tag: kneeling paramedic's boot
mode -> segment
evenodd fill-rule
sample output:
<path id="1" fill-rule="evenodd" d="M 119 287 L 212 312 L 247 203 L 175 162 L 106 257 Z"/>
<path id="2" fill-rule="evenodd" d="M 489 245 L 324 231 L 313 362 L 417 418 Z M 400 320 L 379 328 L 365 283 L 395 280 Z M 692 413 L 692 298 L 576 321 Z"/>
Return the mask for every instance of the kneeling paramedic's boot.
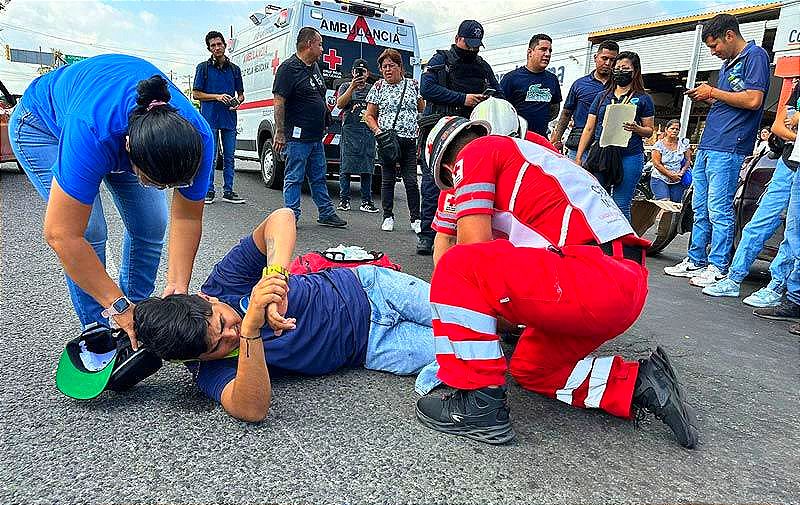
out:
<path id="1" fill-rule="evenodd" d="M 699 435 L 695 412 L 692 406 L 687 403 L 682 389 L 667 355 L 661 347 L 657 347 L 656 351 L 647 359 L 640 360 L 639 370 L 633 395 L 633 406 L 637 413 L 637 419 L 645 410 L 651 413 L 670 427 L 680 445 L 690 449 L 695 447 Z"/>
<path id="2" fill-rule="evenodd" d="M 416 411 L 417 417 L 425 426 L 441 432 L 463 436 L 475 440 L 491 444 L 501 444 L 514 440 L 515 434 L 511 425 L 505 387 L 487 388 L 475 390 L 458 390 L 442 396 L 431 395 L 420 398 L 417 402 Z"/>

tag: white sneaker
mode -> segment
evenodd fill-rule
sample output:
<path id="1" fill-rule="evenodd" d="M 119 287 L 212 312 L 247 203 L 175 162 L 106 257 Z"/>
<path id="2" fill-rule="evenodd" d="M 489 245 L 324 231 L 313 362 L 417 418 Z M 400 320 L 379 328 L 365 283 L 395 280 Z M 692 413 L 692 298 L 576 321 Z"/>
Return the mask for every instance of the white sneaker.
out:
<path id="1" fill-rule="evenodd" d="M 780 305 L 782 294 L 773 290 L 768 286 L 758 290 L 747 297 L 743 301 L 744 304 L 755 307 L 762 308 Z"/>
<path id="2" fill-rule="evenodd" d="M 414 231 L 415 234 L 419 234 L 421 231 L 421 220 L 413 220 L 415 221 L 411 221 L 410 226 L 411 230 Z"/>
<path id="3" fill-rule="evenodd" d="M 381 227 L 381 231 L 393 231 L 394 229 L 394 218 L 392 217 L 388 217 L 383 220 Z"/>
<path id="4" fill-rule="evenodd" d="M 725 277 L 715 265 L 708 265 L 700 274 L 690 278 L 689 284 L 699 287 L 706 287 L 714 284 Z"/>
<path id="5" fill-rule="evenodd" d="M 705 267 L 694 264 L 688 257 L 676 265 L 671 267 L 665 267 L 663 272 L 667 275 L 679 277 L 693 277 L 698 275 L 703 271 Z"/>

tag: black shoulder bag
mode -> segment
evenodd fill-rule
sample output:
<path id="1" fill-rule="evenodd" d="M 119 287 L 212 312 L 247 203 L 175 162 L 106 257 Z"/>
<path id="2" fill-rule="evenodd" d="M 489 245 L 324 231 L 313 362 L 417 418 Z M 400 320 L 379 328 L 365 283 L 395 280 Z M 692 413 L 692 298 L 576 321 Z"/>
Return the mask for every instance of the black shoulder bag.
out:
<path id="1" fill-rule="evenodd" d="M 611 146 L 601 147 L 598 140 L 593 142 L 588 151 L 586 161 L 584 165 L 589 172 L 594 174 L 603 173 L 605 181 L 607 187 L 615 186 L 621 183 L 623 177 L 621 147 L 615 146 Z M 631 94 L 624 96 L 621 101 L 616 103 L 626 103 L 630 100 Z"/>
<path id="2" fill-rule="evenodd" d="M 400 148 L 399 137 L 394 128 L 395 128 L 403 103 L 404 97 L 407 87 L 408 80 L 404 77 L 404 84 L 400 99 L 397 108 L 396 114 L 391 128 L 383 131 L 376 136 L 377 147 L 382 159 L 387 163 L 396 163 L 400 158 Z"/>

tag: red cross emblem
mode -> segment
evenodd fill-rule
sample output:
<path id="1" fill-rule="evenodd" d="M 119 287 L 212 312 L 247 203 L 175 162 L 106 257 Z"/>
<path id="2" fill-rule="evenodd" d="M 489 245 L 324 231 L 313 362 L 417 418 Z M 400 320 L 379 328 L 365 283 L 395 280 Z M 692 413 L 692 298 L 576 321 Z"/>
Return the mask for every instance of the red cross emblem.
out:
<path id="1" fill-rule="evenodd" d="M 339 57 L 335 48 L 331 48 L 327 54 L 322 57 L 323 61 L 328 64 L 329 69 L 336 71 L 338 66 L 343 62 L 343 58 Z"/>
<path id="2" fill-rule="evenodd" d="M 280 63 L 280 59 L 278 57 L 278 51 L 275 51 L 274 56 L 271 62 L 272 72 L 273 70 L 273 75 L 275 75 L 277 71 L 277 69 Z"/>

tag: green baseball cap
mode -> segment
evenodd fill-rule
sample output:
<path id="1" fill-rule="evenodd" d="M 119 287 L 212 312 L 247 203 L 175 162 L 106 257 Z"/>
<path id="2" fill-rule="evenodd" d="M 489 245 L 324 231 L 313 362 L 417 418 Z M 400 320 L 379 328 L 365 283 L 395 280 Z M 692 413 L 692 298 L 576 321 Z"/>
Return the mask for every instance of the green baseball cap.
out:
<path id="1" fill-rule="evenodd" d="M 56 385 L 59 391 L 72 398 L 82 400 L 95 398 L 106 389 L 114 371 L 117 354 L 117 344 L 110 329 L 100 325 L 91 325 L 76 338 L 67 343 L 61 355 L 56 373 Z"/>

